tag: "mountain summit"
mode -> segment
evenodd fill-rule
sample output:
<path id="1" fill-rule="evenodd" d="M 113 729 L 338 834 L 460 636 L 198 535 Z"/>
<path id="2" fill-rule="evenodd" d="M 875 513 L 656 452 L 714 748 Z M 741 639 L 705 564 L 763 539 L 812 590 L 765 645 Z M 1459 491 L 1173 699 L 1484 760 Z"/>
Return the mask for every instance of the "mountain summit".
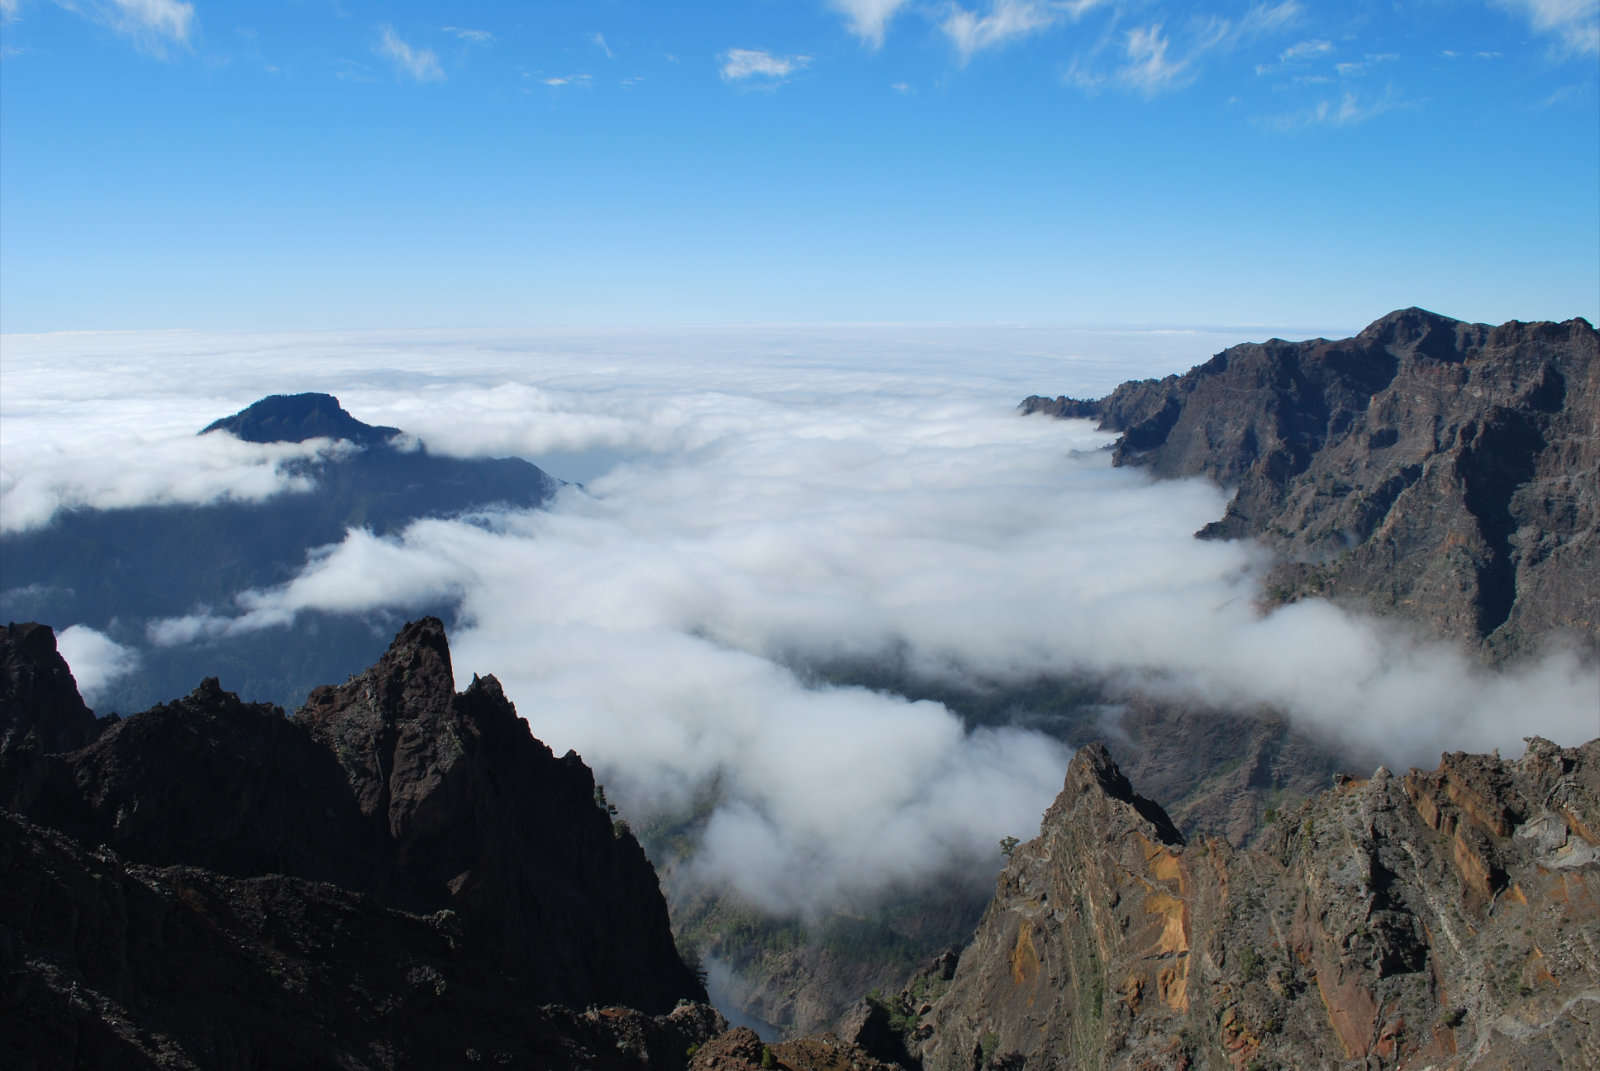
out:
<path id="1" fill-rule="evenodd" d="M 147 630 L 150 623 L 192 615 L 230 614 L 240 593 L 283 585 L 304 569 L 314 548 L 337 545 L 354 529 L 394 537 L 421 518 L 454 516 L 494 508 L 538 508 L 563 484 L 523 458 L 457 458 L 395 442 L 401 429 L 368 425 L 350 414 L 330 394 L 272 395 L 208 425 L 200 434 L 223 431 L 250 442 L 297 442 L 312 438 L 346 439 L 360 448 L 294 461 L 301 485 L 260 501 L 218 500 L 200 505 L 172 504 L 60 511 L 47 526 L 0 537 L 0 620 L 49 620 L 86 625 L 141 653 L 140 667 L 92 699 L 100 709 L 137 710 L 186 689 L 196 678 L 222 670 L 246 693 L 293 706 L 321 681 L 343 679 L 369 663 L 383 636 L 407 617 L 453 612 L 448 599 L 406 607 L 388 616 L 317 614 L 309 631 L 276 629 L 236 636 L 197 637 L 197 644 L 151 645 Z"/>
<path id="2" fill-rule="evenodd" d="M 1249 343 L 1233 346 L 1181 376 L 1127 382 L 1100 400 L 1031 397 L 1021 411 L 1100 419 L 1101 428 L 1120 432 L 1113 460 L 1167 478 L 1202 476 L 1234 490 L 1224 515 L 1198 533 L 1204 538 L 1258 537 L 1282 556 L 1267 586 L 1274 601 L 1324 594 L 1377 612 L 1409 617 L 1498 659 L 1515 654 L 1554 630 L 1600 649 L 1600 499 L 1594 478 L 1600 462 L 1595 413 L 1600 412 L 1600 336 L 1586 320 L 1473 325 L 1413 307 L 1386 315 L 1350 339 Z"/>
<path id="3" fill-rule="evenodd" d="M 235 414 L 216 420 L 201 431 L 202 435 L 217 431 L 227 431 L 243 441 L 258 443 L 283 442 L 301 442 L 316 438 L 347 440 L 363 446 L 385 443 L 402 432 L 398 428 L 365 424 L 348 413 L 334 396 L 321 393 L 301 393 L 290 395 L 273 395 L 263 398 Z"/>

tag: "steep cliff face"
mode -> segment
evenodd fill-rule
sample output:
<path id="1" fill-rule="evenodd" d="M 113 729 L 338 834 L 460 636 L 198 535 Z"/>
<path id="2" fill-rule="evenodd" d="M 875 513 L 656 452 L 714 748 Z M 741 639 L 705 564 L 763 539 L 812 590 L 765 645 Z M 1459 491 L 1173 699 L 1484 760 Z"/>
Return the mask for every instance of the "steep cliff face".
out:
<path id="1" fill-rule="evenodd" d="M 1162 477 L 1204 476 L 1236 490 L 1224 516 L 1199 534 L 1215 538 L 1258 536 L 1285 558 L 1268 585 L 1276 599 L 1323 593 L 1423 621 L 1438 632 L 1503 656 L 1554 630 L 1600 647 L 1600 338 L 1588 322 L 1466 324 L 1414 308 L 1389 314 L 1350 339 L 1235 345 L 1182 376 L 1126 383 L 1100 401 L 1029 398 L 1022 411 L 1100 419 L 1102 427 L 1120 432 L 1114 462 L 1143 467 Z"/>
<path id="2" fill-rule="evenodd" d="M 457 695 L 442 624 L 426 618 L 405 627 L 378 665 L 340 687 L 320 689 L 292 720 L 276 707 L 242 702 L 210 679 L 188 697 L 111 724 L 87 746 L 62 751 L 42 743 L 47 733 L 10 734 L 0 761 L 0 800 L 19 817 L 144 868 L 203 872 L 214 886 L 245 889 L 244 881 L 289 882 L 271 893 L 290 905 L 312 897 L 415 914 L 448 913 L 454 969 L 489 977 L 527 1003 L 622 1004 L 648 1012 L 669 1012 L 680 999 L 704 1000 L 704 989 L 676 953 L 655 874 L 633 837 L 595 803 L 593 775 L 575 754 L 558 759 L 534 737 L 490 676 Z M 8 631 L 0 656 L 19 682 L 49 674 L 54 645 L 14 641 Z M 308 938 L 338 961 L 353 936 L 330 933 L 318 922 Z M 16 940 L 38 943 L 26 912 L 5 919 Z"/>
<path id="3" fill-rule="evenodd" d="M 978 933 L 936 1001 L 909 990 L 899 999 L 910 1041 L 927 1068 L 1346 1068 L 1354 1062 L 1369 1068 L 1587 1068 L 1600 1063 L 1600 830 L 1600 741 L 1569 750 L 1534 738 L 1521 760 L 1449 754 L 1436 771 L 1345 780 L 1283 818 L 1264 848 L 1240 851 L 1215 838 L 1185 844 L 1160 809 L 1136 794 L 1098 745 L 1080 750 L 1037 839 L 1016 848 Z"/>

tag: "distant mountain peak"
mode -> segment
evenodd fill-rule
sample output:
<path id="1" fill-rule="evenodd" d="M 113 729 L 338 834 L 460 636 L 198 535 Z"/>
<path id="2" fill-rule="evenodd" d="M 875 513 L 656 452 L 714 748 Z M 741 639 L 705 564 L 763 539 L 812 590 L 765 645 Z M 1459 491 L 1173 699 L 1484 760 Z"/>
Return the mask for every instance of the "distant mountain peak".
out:
<path id="1" fill-rule="evenodd" d="M 259 443 L 280 442 L 300 442 L 315 438 L 343 439 L 362 445 L 382 444 L 401 432 L 398 428 L 365 424 L 343 409 L 336 397 L 321 392 L 267 396 L 237 413 L 213 422 L 200 432 L 227 431 L 243 441 Z"/>

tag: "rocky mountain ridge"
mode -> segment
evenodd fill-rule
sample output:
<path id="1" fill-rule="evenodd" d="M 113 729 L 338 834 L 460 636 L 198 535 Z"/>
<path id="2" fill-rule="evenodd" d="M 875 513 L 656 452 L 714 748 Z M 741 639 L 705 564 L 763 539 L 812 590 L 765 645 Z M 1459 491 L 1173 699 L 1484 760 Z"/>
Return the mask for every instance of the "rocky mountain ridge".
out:
<path id="1" fill-rule="evenodd" d="M 1585 1068 L 1600 1065 L 1600 758 L 1600 739 L 1572 749 L 1533 738 L 1521 760 L 1452 753 L 1434 770 L 1344 779 L 1281 819 L 1263 847 L 1238 851 L 1216 837 L 1185 841 L 1158 806 L 1138 794 L 1099 745 L 1080 749 L 1036 839 L 1015 848 L 971 946 L 864 1019 L 859 1037 L 888 1052 L 882 1029 L 892 1016 L 912 1057 L 926 1069 L 1035 1068 L 1179 1069 L 1322 1068 Z"/>
<path id="2" fill-rule="evenodd" d="M 405 627 L 379 663 L 341 686 L 321 688 L 292 719 L 275 706 L 245 703 L 209 679 L 187 697 L 131 717 L 94 723 L 91 743 L 74 747 L 83 722 L 64 698 L 72 680 L 44 626 L 9 626 L 0 637 L 0 658 L 11 672 L 0 711 L 0 801 L 4 802 L 6 1007 L 6 1048 L 53 1067 L 90 1042 L 127 1057 L 126 1066 L 296 1066 L 294 1053 L 322 1052 L 317 1065 L 425 1066 L 439 1039 L 483 1037 L 486 1050 L 540 1055 L 541 1019 L 516 1020 L 522 1006 L 626 1005 L 637 1023 L 705 998 L 703 986 L 677 955 L 655 873 L 631 834 L 598 805 L 592 773 L 574 753 L 558 759 L 532 735 L 491 676 L 456 694 L 442 623 L 426 618 Z M 670 1023 L 638 1026 L 674 1038 L 676 1059 L 724 1025 L 709 1010 L 685 1014 L 693 1028 L 683 1045 Z M 220 1016 L 206 1030 L 184 1007 L 209 1001 Z M 306 1038 L 291 1044 L 271 1023 L 286 1015 Z M 434 999 L 463 989 L 489 995 L 461 1002 Z M 208 983 L 233 967 L 245 972 L 242 982 Z"/>
<path id="3" fill-rule="evenodd" d="M 1225 515 L 1198 533 L 1205 538 L 1257 537 L 1279 552 L 1282 561 L 1266 583 L 1276 601 L 1320 594 L 1421 622 L 1434 632 L 1503 659 L 1557 633 L 1600 651 L 1600 337 L 1588 322 L 1467 324 L 1413 307 L 1388 314 L 1351 339 L 1238 344 L 1179 377 L 1128 382 L 1100 400 L 1030 397 L 1021 411 L 1091 419 L 1119 433 L 1113 463 L 1142 467 L 1161 478 L 1203 476 L 1234 490 Z"/>

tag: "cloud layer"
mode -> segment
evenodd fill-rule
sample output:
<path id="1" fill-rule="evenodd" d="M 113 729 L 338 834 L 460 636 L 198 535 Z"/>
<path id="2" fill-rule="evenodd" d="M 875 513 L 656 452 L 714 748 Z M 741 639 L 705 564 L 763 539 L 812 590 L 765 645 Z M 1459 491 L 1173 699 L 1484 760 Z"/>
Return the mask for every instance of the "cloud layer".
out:
<path id="1" fill-rule="evenodd" d="M 563 476 L 563 460 L 590 466 L 586 487 L 565 490 L 550 510 L 420 522 L 393 539 L 353 531 L 282 588 L 240 594 L 234 606 L 150 626 L 152 643 L 284 625 L 305 609 L 351 612 L 459 599 L 463 626 L 451 636 L 459 674 L 494 672 L 542 739 L 581 751 L 628 812 L 687 806 L 695 790 L 714 783 L 720 796 L 692 870 L 781 911 L 856 899 L 949 870 L 992 868 L 999 836 L 1028 834 L 1059 787 L 1066 756 L 1059 744 L 1016 728 L 968 734 L 943 706 L 855 688 L 817 687 L 805 667 L 885 656 L 928 677 L 1003 682 L 1084 671 L 1241 709 L 1276 704 L 1307 726 L 1373 750 L 1393 765 L 1431 761 L 1442 748 L 1517 748 L 1530 731 L 1571 743 L 1592 734 L 1596 671 L 1560 653 L 1507 674 L 1485 674 L 1453 651 L 1321 603 L 1300 603 L 1263 618 L 1253 607 L 1261 553 L 1249 544 L 1198 542 L 1191 533 L 1223 511 L 1223 492 L 1199 482 L 1155 483 L 1107 464 L 1106 435 L 1081 422 L 1016 417 L 1015 402 L 1035 390 L 1098 396 L 1125 377 L 1185 369 L 1239 336 L 881 328 L 569 334 L 244 337 L 168 336 L 160 364 L 140 360 L 152 337 L 44 338 L 8 350 L 5 432 L 59 451 L 62 471 L 104 465 L 104 444 L 79 448 L 73 428 L 92 425 L 112 439 L 166 392 L 233 397 L 191 421 L 200 424 L 270 391 L 332 389 L 361 420 L 400 426 L 451 453 L 528 455 Z M 167 485 L 168 454 L 151 447 L 124 492 Z M 65 420 L 27 385 L 78 395 L 82 425 Z"/>

